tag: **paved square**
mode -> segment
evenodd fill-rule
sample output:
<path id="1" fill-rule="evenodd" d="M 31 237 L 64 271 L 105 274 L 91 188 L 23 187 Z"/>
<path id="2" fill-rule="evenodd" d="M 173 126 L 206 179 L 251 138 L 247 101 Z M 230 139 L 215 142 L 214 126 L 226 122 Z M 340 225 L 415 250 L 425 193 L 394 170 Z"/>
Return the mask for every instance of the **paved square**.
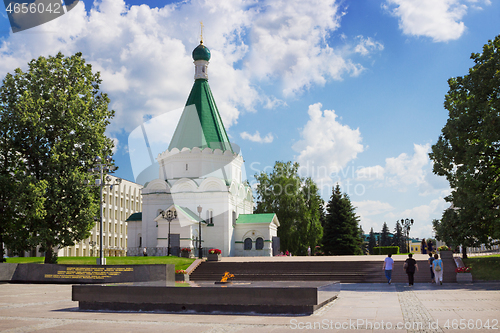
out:
<path id="1" fill-rule="evenodd" d="M 500 281 L 489 283 L 475 283 L 470 285 L 450 284 L 439 286 L 431 284 L 416 284 L 411 288 L 403 284 L 342 284 L 340 293 L 337 299 L 309 316 L 270 316 L 223 314 L 191 314 L 79 311 L 77 302 L 71 301 L 71 285 L 11 284 L 0 284 L 0 332 L 7 332 L 205 332 L 209 333 L 226 332 L 314 332 L 320 331 L 335 332 L 349 331 L 356 332 L 492 332 L 500 331 Z M 491 326 L 489 330 L 485 329 L 485 325 Z"/>

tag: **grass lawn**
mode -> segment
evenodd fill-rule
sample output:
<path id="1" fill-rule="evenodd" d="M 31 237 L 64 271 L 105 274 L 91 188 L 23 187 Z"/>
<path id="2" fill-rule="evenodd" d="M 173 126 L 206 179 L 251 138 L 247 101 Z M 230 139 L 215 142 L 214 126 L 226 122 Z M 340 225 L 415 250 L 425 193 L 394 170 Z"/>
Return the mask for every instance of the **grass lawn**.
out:
<path id="1" fill-rule="evenodd" d="M 472 272 L 473 280 L 500 280 L 500 255 L 490 255 L 488 256 L 470 257 L 466 259 L 463 259 L 465 266 L 470 267 Z"/>
<path id="2" fill-rule="evenodd" d="M 175 270 L 181 269 L 184 270 L 188 268 L 195 259 L 187 258 L 182 258 L 174 256 L 150 256 L 146 257 L 139 256 L 135 257 L 106 257 L 106 265 L 127 265 L 150 264 L 175 264 Z M 97 257 L 58 257 L 58 264 L 71 265 L 95 265 Z M 44 258 L 42 257 L 16 257 L 14 258 L 7 258 L 7 263 L 38 263 L 43 264 Z"/>

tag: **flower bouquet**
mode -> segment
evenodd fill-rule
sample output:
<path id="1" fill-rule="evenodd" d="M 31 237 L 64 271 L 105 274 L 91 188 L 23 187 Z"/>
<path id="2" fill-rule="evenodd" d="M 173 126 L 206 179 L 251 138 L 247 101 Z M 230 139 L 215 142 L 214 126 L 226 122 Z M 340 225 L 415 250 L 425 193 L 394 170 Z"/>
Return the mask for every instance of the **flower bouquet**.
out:
<path id="1" fill-rule="evenodd" d="M 219 249 L 211 249 L 208 251 L 207 260 L 210 261 L 220 261 L 221 259 L 221 250 Z"/>
<path id="2" fill-rule="evenodd" d="M 441 251 L 451 251 L 451 250 L 448 246 L 444 245 L 441 246 L 437 248 L 439 249 L 436 250 Z"/>
<path id="3" fill-rule="evenodd" d="M 471 271 L 470 267 L 459 267 L 455 269 L 455 272 L 458 273 L 471 273 Z"/>
<path id="4" fill-rule="evenodd" d="M 191 253 L 191 248 L 182 248 L 181 251 L 181 257 L 189 258 Z"/>

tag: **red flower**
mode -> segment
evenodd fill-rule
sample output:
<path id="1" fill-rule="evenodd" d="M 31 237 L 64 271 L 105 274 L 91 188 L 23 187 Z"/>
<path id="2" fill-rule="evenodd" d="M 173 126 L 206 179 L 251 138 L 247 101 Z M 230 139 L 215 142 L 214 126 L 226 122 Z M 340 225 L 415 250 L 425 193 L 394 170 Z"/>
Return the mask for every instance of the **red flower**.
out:
<path id="1" fill-rule="evenodd" d="M 210 249 L 209 252 L 209 254 L 221 254 L 221 250 L 219 249 Z"/>
<path id="2" fill-rule="evenodd" d="M 470 273 L 471 271 L 470 267 L 459 267 L 457 268 L 456 268 L 455 272 L 458 273 Z"/>

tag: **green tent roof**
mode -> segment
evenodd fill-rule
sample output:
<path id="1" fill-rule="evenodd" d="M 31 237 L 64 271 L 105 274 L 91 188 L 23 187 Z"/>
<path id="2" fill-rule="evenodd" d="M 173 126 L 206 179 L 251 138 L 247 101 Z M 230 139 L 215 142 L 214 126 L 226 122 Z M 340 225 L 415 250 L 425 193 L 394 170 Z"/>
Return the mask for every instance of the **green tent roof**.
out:
<path id="1" fill-rule="evenodd" d="M 240 214 L 237 219 L 236 222 L 238 224 L 260 223 L 271 223 L 275 215 L 274 213 L 264 213 L 262 214 Z"/>
<path id="2" fill-rule="evenodd" d="M 126 222 L 131 222 L 142 221 L 142 212 L 136 212 L 138 213 L 134 213 L 127 218 Z"/>
<path id="3" fill-rule="evenodd" d="M 223 124 L 210 88 L 207 80 L 203 79 L 196 79 L 186 104 L 186 107 L 180 119 L 168 149 L 178 148 L 180 150 L 186 147 L 191 149 L 197 147 L 202 149 L 207 148 L 233 151 Z"/>

